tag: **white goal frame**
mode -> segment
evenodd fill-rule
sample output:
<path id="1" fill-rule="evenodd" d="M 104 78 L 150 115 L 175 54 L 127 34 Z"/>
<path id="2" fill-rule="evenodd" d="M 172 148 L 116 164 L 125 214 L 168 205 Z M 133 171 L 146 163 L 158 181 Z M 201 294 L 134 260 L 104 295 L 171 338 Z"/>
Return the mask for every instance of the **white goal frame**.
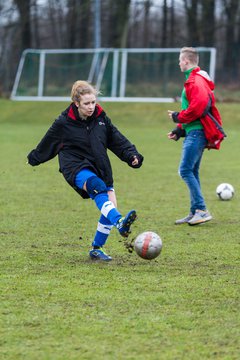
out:
<path id="1" fill-rule="evenodd" d="M 18 67 L 11 95 L 11 100 L 24 101 L 70 101 L 70 97 L 58 96 L 44 96 L 43 92 L 44 88 L 45 60 L 47 54 L 93 54 L 92 61 L 87 79 L 91 82 L 98 66 L 98 69 L 96 87 L 100 89 L 109 54 L 113 53 L 113 64 L 111 80 L 111 96 L 97 98 L 101 101 L 112 102 L 174 102 L 176 99 L 169 97 L 126 97 L 126 83 L 128 54 L 135 53 L 179 53 L 181 49 L 179 48 L 128 48 L 117 49 L 111 48 L 100 48 L 98 49 L 27 49 L 23 51 Z M 40 58 L 39 62 L 38 79 L 38 85 L 37 96 L 23 96 L 17 95 L 17 91 L 20 81 L 26 57 L 30 53 L 35 54 L 39 54 Z M 209 75 L 214 82 L 216 65 L 216 48 L 210 47 L 198 47 L 197 49 L 199 53 L 204 52 L 209 52 L 210 54 Z M 101 62 L 99 62 L 99 57 L 100 53 L 104 53 Z M 120 71 L 120 78 L 118 82 L 118 74 Z"/>

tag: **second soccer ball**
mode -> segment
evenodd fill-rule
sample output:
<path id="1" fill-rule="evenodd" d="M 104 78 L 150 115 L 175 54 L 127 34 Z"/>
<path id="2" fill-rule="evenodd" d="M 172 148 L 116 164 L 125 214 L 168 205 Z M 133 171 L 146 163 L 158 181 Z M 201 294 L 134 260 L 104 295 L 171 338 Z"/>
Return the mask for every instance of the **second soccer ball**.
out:
<path id="1" fill-rule="evenodd" d="M 234 189 L 232 185 L 228 183 L 223 183 L 217 186 L 216 193 L 219 198 L 219 199 L 224 200 L 229 200 L 233 197 L 234 193 Z"/>

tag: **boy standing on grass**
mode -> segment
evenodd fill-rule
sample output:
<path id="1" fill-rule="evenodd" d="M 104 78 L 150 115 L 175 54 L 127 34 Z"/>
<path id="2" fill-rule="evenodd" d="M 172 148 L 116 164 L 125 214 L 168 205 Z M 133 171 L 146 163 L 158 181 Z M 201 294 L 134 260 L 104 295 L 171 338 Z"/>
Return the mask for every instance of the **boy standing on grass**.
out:
<path id="1" fill-rule="evenodd" d="M 138 168 L 142 165 L 143 157 L 137 150 L 135 146 L 113 125 L 101 107 L 96 102 L 97 90 L 87 82 L 79 80 L 73 84 L 71 95 L 72 101 L 70 105 L 55 121 L 35 149 L 28 154 L 28 163 L 33 166 L 38 165 L 47 161 L 58 155 L 59 160 L 60 170 L 68 183 L 84 198 L 91 198 L 95 203 L 101 213 L 94 239 L 92 243 L 92 248 L 89 253 L 91 259 L 96 260 L 110 261 L 112 258 L 104 252 L 103 248 L 114 225 L 122 237 L 128 237 L 130 233 L 130 228 L 137 216 L 135 210 L 131 210 L 124 218 L 117 208 L 117 201 L 113 186 L 112 170 L 109 158 L 107 154 L 107 149 L 109 149 L 123 161 L 133 168 Z"/>
<path id="2" fill-rule="evenodd" d="M 204 223 L 212 219 L 211 213 L 207 210 L 204 198 L 202 194 L 199 175 L 200 165 L 204 149 L 219 149 L 221 142 L 225 135 L 221 126 L 222 123 L 220 115 L 215 105 L 215 99 L 213 91 L 214 84 L 207 73 L 198 67 L 199 57 L 195 48 L 189 47 L 183 47 L 180 52 L 179 61 L 180 70 L 184 73 L 186 81 L 185 81 L 181 99 L 182 103 L 182 110 L 179 112 L 168 110 L 168 115 L 178 126 L 168 134 L 168 138 L 176 141 L 182 136 L 186 136 L 183 143 L 182 156 L 179 168 L 179 174 L 185 182 L 188 187 L 190 195 L 190 213 L 185 217 L 175 221 L 176 225 L 187 223 L 190 225 L 196 225 Z"/>

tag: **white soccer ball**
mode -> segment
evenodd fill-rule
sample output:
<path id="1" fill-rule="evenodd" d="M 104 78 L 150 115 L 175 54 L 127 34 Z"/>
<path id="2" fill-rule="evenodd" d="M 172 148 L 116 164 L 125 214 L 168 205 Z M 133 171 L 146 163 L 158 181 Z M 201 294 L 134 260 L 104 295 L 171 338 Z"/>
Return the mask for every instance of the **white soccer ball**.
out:
<path id="1" fill-rule="evenodd" d="M 159 235 L 151 231 L 147 231 L 149 232 L 144 232 L 138 235 L 135 240 L 134 243 L 134 249 L 139 256 L 144 259 L 150 260 L 155 258 L 161 253 L 162 247 L 162 241 Z"/>
<path id="2" fill-rule="evenodd" d="M 233 197 L 234 193 L 234 189 L 232 185 L 228 183 L 223 183 L 219 185 L 218 186 L 216 189 L 216 193 L 219 198 L 219 199 L 224 200 L 229 200 Z"/>

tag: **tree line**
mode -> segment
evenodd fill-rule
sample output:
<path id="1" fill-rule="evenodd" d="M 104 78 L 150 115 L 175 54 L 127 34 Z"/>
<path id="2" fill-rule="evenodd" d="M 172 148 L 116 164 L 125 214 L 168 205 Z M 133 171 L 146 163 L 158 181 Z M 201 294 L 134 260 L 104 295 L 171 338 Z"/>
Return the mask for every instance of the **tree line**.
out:
<path id="1" fill-rule="evenodd" d="M 8 0 L 10 1 L 0 0 L 0 95 L 8 96 L 11 90 L 22 51 L 28 48 L 65 48 L 69 49 L 80 48 L 93 48 L 97 45 L 107 48 L 161 48 L 191 46 L 217 47 L 217 67 L 216 80 L 225 84 L 239 84 L 240 73 L 240 0 L 98 0 Z M 98 44 L 95 42 L 98 35 Z"/>

